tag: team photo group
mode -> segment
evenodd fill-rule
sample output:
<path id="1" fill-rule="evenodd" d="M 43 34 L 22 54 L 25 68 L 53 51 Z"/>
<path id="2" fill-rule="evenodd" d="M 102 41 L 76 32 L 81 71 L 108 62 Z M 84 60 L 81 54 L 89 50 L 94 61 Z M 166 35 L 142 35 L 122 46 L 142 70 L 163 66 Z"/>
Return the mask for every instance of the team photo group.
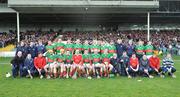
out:
<path id="1" fill-rule="evenodd" d="M 46 45 L 44 45 L 42 39 L 37 42 L 30 42 L 27 46 L 22 40 L 17 47 L 16 56 L 12 59 L 11 63 L 12 67 L 12 77 L 15 78 L 19 76 L 21 77 L 25 77 L 33 79 L 35 77 L 51 79 L 54 78 L 70 78 L 74 79 L 81 78 L 86 78 L 90 79 L 95 78 L 103 78 L 105 77 L 110 78 L 116 76 L 127 76 L 128 78 L 141 77 L 154 78 L 155 76 L 164 78 L 166 76 L 171 76 L 172 78 L 176 78 L 174 73 L 176 70 L 174 66 L 174 62 L 172 58 L 170 53 L 168 53 L 163 57 L 162 62 L 155 51 L 155 47 L 153 46 L 151 40 L 146 42 L 141 40 L 138 41 L 128 40 L 128 43 L 124 43 L 123 39 L 117 39 L 116 41 L 110 40 L 109 42 L 102 40 L 97 40 L 95 39 L 90 41 L 86 40 L 77 39 L 73 40 L 70 38 L 64 41 L 60 36 L 53 41 L 48 41 Z"/>

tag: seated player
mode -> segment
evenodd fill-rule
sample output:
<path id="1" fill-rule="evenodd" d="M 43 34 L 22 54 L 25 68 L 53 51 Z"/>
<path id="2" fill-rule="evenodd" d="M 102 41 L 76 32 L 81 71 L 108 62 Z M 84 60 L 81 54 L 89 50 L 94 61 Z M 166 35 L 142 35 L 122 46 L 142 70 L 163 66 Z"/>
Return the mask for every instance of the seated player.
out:
<path id="1" fill-rule="evenodd" d="M 23 68 L 24 62 L 24 58 L 21 51 L 18 51 L 15 57 L 11 60 L 12 68 L 12 75 L 15 79 L 16 75 L 17 77 L 20 72 L 20 77 L 24 76 L 23 75 Z"/>
<path id="2" fill-rule="evenodd" d="M 153 54 L 153 56 L 149 58 L 149 67 L 150 65 L 149 72 L 150 74 L 155 73 L 162 77 L 163 77 L 160 72 L 161 72 L 160 69 L 160 58 L 157 57 L 156 54 Z"/>
<path id="3" fill-rule="evenodd" d="M 163 63 L 162 64 L 164 65 L 160 68 L 162 68 L 162 73 L 164 77 L 165 75 L 165 73 L 167 73 L 174 78 L 176 78 L 176 75 L 175 77 L 174 73 L 176 70 L 174 66 L 174 62 L 171 56 L 171 54 L 167 54 L 165 58 L 163 59 Z"/>
<path id="4" fill-rule="evenodd" d="M 82 54 L 80 54 L 79 50 L 76 50 L 74 55 L 73 56 L 73 65 L 71 69 L 72 74 L 73 73 L 74 77 L 72 78 L 76 79 L 77 78 L 76 74 L 78 71 L 78 75 L 80 78 L 83 70 L 84 72 L 84 68 L 82 62 Z M 73 72 L 74 70 L 76 72 Z"/>
<path id="5" fill-rule="evenodd" d="M 132 78 L 133 75 L 135 77 L 139 70 L 139 61 L 137 57 L 136 58 L 136 54 L 133 54 L 129 61 L 129 65 L 126 69 L 126 73 L 127 71 L 128 78 Z"/>
<path id="6" fill-rule="evenodd" d="M 103 54 L 101 54 L 102 61 L 104 73 L 104 77 L 108 77 L 107 76 L 109 77 L 110 72 L 112 71 L 113 67 L 110 63 L 110 60 L 111 54 L 108 53 L 108 49 L 105 49 Z"/>
<path id="7" fill-rule="evenodd" d="M 56 62 L 56 58 L 57 56 L 53 53 L 51 52 L 52 53 L 47 52 L 49 53 L 46 53 L 45 57 L 46 56 L 47 63 L 45 67 L 44 67 L 46 74 L 47 79 L 52 78 L 50 77 L 54 77 L 53 76 L 54 71 L 53 73 Z M 56 77 L 56 74 L 55 75 Z"/>
<path id="8" fill-rule="evenodd" d="M 92 60 L 92 64 L 94 68 L 93 69 L 94 76 L 96 74 L 98 79 L 99 77 L 100 79 L 100 75 L 102 78 L 103 74 L 102 76 L 103 72 L 103 66 L 101 62 L 101 56 L 102 55 L 98 54 L 98 49 L 95 49 L 93 54 L 91 56 Z M 99 68 L 100 70 L 101 71 L 98 70 Z"/>
<path id="9" fill-rule="evenodd" d="M 153 78 L 153 76 L 149 74 L 149 70 L 148 72 L 149 68 L 149 61 L 146 55 L 142 55 L 144 56 L 140 59 L 140 68 L 139 69 L 140 73 L 145 74 L 150 78 Z"/>
<path id="10" fill-rule="evenodd" d="M 120 62 L 119 71 L 121 76 L 126 76 L 127 74 L 126 73 L 126 69 L 128 66 L 129 62 L 129 58 L 126 52 L 124 51 L 121 57 L 120 58 Z"/>
<path id="11" fill-rule="evenodd" d="M 70 73 L 70 69 L 72 65 L 73 62 L 72 57 L 72 53 L 70 51 L 66 51 L 65 55 L 65 59 L 64 63 L 65 61 L 64 67 L 65 65 L 66 77 L 67 78 L 69 78 Z"/>
<path id="12" fill-rule="evenodd" d="M 56 55 L 56 60 L 57 58 L 56 62 L 57 60 L 57 64 L 54 64 L 55 68 L 54 67 L 54 72 L 57 73 L 57 69 L 59 69 L 59 77 L 62 78 L 66 76 L 66 71 L 64 63 L 65 59 L 64 51 L 65 50 L 61 49 L 59 54 Z M 57 76 L 56 75 L 56 77 L 57 77 Z"/>
<path id="13" fill-rule="evenodd" d="M 34 61 L 31 56 L 31 54 L 28 54 L 24 62 L 24 64 L 23 71 L 26 76 L 28 74 L 29 75 L 32 80 L 33 78 L 33 76 L 32 76 L 34 69 Z"/>
<path id="14" fill-rule="evenodd" d="M 87 75 L 85 76 L 89 78 L 87 79 L 91 79 L 91 75 L 90 77 L 89 73 L 92 72 L 93 68 L 91 61 L 90 57 L 91 59 L 91 56 L 88 52 L 88 50 L 85 50 L 83 56 L 83 62 L 84 68 L 86 72 Z"/>
<path id="15" fill-rule="evenodd" d="M 34 61 L 34 65 L 41 79 L 43 78 L 44 68 L 46 64 L 46 58 L 44 58 L 42 52 L 39 52 L 38 55 L 38 57 L 35 57 Z"/>

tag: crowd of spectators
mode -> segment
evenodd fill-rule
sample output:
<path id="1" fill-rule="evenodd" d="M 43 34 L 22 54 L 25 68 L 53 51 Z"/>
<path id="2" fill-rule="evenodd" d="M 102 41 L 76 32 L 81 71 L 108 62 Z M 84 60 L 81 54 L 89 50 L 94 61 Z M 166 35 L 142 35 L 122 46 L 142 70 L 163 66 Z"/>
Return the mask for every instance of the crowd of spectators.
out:
<path id="1" fill-rule="evenodd" d="M 119 37 L 120 38 L 124 40 L 124 44 L 128 44 L 128 40 L 133 40 L 135 44 L 139 39 L 145 41 L 146 44 L 147 40 L 147 31 L 141 30 L 131 30 L 129 31 L 120 31 L 116 32 L 110 31 L 112 32 L 98 31 L 85 32 L 75 31 L 58 32 L 50 31 L 43 32 L 41 31 L 31 31 L 21 32 L 21 41 L 25 41 L 23 42 L 27 45 L 29 45 L 30 42 L 35 42 L 33 43 L 37 44 L 39 40 L 43 40 L 42 41 L 45 46 L 48 40 L 53 40 L 59 35 L 63 35 L 62 40 L 66 40 L 65 41 L 70 38 L 73 40 L 80 39 L 83 41 L 86 40 L 93 41 L 93 39 L 95 39 L 108 42 L 112 41 L 116 41 Z M 150 39 L 156 50 L 161 51 L 161 53 L 165 53 L 169 52 L 173 55 L 180 55 L 180 31 L 178 30 L 169 31 L 165 30 L 160 30 L 162 31 L 151 31 L 150 34 Z M 15 40 L 16 38 L 16 34 L 8 33 L 1 33 L 0 36 L 0 47 L 4 47 L 9 44 L 17 44 Z"/>
<path id="2" fill-rule="evenodd" d="M 4 47 L 10 44 L 14 44 L 15 38 L 16 37 L 15 34 L 9 33 L 2 32 L 4 33 L 0 33 L 0 48 Z"/>
<path id="3" fill-rule="evenodd" d="M 27 45 L 29 45 L 30 42 L 34 42 L 36 45 L 40 39 L 44 45 L 46 45 L 48 41 L 49 40 L 53 40 L 58 36 L 58 32 L 52 32 L 48 31 L 44 32 L 40 31 L 29 31 L 25 32 L 22 32 L 21 35 L 21 41 L 22 41 Z"/>
<path id="4" fill-rule="evenodd" d="M 147 31 L 137 30 L 126 31 L 112 32 L 65 32 L 61 33 L 63 37 L 63 40 L 67 40 L 68 38 L 72 38 L 74 40 L 78 38 L 79 39 L 84 40 L 88 40 L 92 41 L 94 39 L 110 42 L 111 40 L 115 41 L 119 38 L 120 38 L 124 40 L 124 44 L 128 44 L 129 39 L 130 40 L 133 40 L 134 42 L 135 43 L 140 40 L 146 41 L 145 42 L 146 44 L 147 40 Z M 180 31 L 178 30 L 173 31 L 169 31 L 165 30 L 166 31 L 151 31 L 150 35 L 150 39 L 156 50 L 160 51 L 161 53 L 165 53 L 169 52 L 173 55 L 180 55 Z"/>

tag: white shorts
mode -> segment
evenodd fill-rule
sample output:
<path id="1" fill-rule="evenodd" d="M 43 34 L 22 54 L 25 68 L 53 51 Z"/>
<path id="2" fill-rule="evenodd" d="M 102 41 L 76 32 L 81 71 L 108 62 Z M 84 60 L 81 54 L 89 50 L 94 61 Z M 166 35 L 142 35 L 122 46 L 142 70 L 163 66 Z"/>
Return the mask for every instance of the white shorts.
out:
<path id="1" fill-rule="evenodd" d="M 104 66 L 107 68 L 113 68 L 113 65 L 109 64 Z"/>
<path id="2" fill-rule="evenodd" d="M 58 67 L 61 67 L 65 65 L 62 63 L 58 63 Z"/>
<path id="3" fill-rule="evenodd" d="M 64 66 L 69 68 L 70 67 L 73 65 L 69 64 L 64 64 Z"/>
<path id="4" fill-rule="evenodd" d="M 101 69 L 102 65 L 103 64 L 97 63 L 92 65 L 94 65 L 94 67 L 100 67 Z"/>
<path id="5" fill-rule="evenodd" d="M 80 69 L 84 69 L 84 66 L 82 65 L 77 65 L 76 67 Z"/>
<path id="6" fill-rule="evenodd" d="M 148 59 L 153 56 L 151 55 L 146 55 Z"/>
<path id="7" fill-rule="evenodd" d="M 89 63 L 85 63 L 84 66 L 84 68 L 87 68 L 92 69 L 93 67 L 94 66 Z"/>
<path id="8" fill-rule="evenodd" d="M 48 69 L 46 68 L 52 68 L 54 65 L 54 63 L 49 63 L 47 64 L 46 64 L 44 68 Z"/>

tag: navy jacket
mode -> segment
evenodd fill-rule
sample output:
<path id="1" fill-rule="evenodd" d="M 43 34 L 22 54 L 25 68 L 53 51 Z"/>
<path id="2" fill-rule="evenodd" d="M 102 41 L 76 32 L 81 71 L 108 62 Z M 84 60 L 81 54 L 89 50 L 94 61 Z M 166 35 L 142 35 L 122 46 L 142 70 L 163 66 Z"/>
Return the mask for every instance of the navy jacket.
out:
<path id="1" fill-rule="evenodd" d="M 31 54 L 32 58 L 34 59 L 37 55 L 38 54 L 36 46 L 31 46 L 33 47 L 29 46 L 28 49 L 28 54 Z"/>
<path id="2" fill-rule="evenodd" d="M 126 46 L 122 44 L 116 44 L 117 56 L 119 59 L 121 57 L 124 51 L 126 51 Z"/>
<path id="3" fill-rule="evenodd" d="M 17 52 L 21 51 L 24 56 L 25 57 L 26 57 L 28 50 L 26 46 L 18 46 L 16 52 L 17 55 Z"/>
<path id="4" fill-rule="evenodd" d="M 34 63 L 33 59 L 28 59 L 26 58 L 24 62 L 24 66 L 25 66 L 29 69 L 34 68 Z"/>
<path id="5" fill-rule="evenodd" d="M 45 46 L 43 45 L 37 45 L 37 52 L 40 52 L 45 53 L 46 51 Z"/>

